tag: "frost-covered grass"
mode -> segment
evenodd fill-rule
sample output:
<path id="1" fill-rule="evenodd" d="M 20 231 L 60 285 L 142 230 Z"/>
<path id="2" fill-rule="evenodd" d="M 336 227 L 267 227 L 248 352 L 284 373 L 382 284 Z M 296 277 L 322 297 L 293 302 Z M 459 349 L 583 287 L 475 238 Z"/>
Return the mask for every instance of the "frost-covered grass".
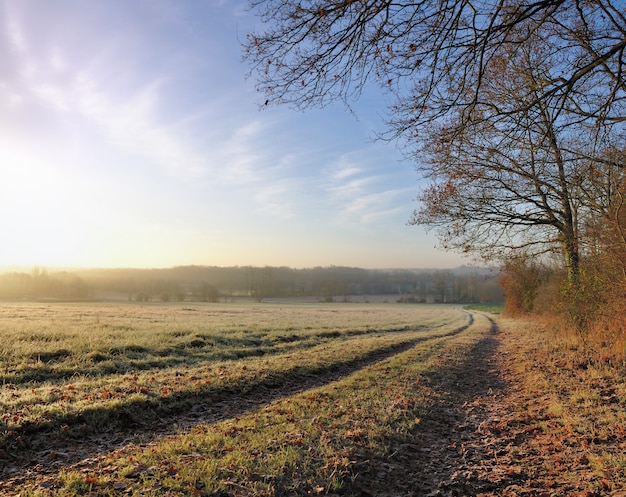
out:
<path id="1" fill-rule="evenodd" d="M 284 353 L 316 346 L 326 340 L 393 331 L 417 331 L 447 324 L 438 307 L 414 308 L 392 304 L 218 304 L 192 305 L 158 304 L 10 304 L 0 305 L 0 382 L 14 384 L 56 381 L 62 382 L 77 376 L 96 376 L 160 368 L 189 366 L 210 362 Z"/>
<path id="2" fill-rule="evenodd" d="M 179 364 L 118 373 L 79 374 L 72 378 L 43 380 L 38 385 L 14 384 L 9 391 L 4 387 L 2 400 L 8 414 L 4 432 L 28 435 L 33 423 L 46 424 L 53 430 L 79 437 L 94 428 L 114 430 L 120 412 L 140 423 L 150 423 L 150 416 L 171 415 L 195 404 L 249 396 L 260 401 L 258 409 L 235 410 L 223 421 L 200 424 L 155 441 L 146 448 L 128 447 L 102 456 L 96 464 L 62 469 L 53 476 L 12 489 L 24 496 L 33 495 L 162 495 L 309 495 L 334 494 L 361 495 L 357 480 L 371 458 L 383 460 L 418 434 L 421 415 L 436 398 L 423 375 L 426 370 L 442 368 L 442 354 L 447 351 L 462 359 L 466 349 L 491 332 L 491 323 L 481 315 L 474 321 L 460 307 L 383 304 L 256 305 L 206 305 L 190 307 L 121 305 L 122 319 L 111 306 L 90 306 L 81 319 L 91 324 L 91 334 L 98 330 L 117 348 L 122 340 L 153 350 L 183 340 L 213 341 L 211 346 L 194 346 L 192 354 Z M 264 388 L 284 389 L 288 383 L 323 377 L 334 371 L 343 372 L 316 387 L 262 402 Z M 69 338 L 52 325 L 46 330 L 58 340 L 79 341 L 72 361 L 90 353 L 78 326 L 66 328 Z M 265 346 L 265 355 L 249 354 L 234 360 L 233 350 L 254 350 Z M 109 327 L 134 324 L 128 338 Z M 64 306 L 70 317 L 75 321 L 79 307 Z M 90 336 L 92 347 L 99 347 L 97 337 Z M 9 449 L 14 440 L 10 435 L 6 439 Z M 122 355 L 130 364 L 132 353 Z"/>
<path id="3" fill-rule="evenodd" d="M 0 442 L 10 445 L 15 439 L 39 430 L 68 430 L 78 437 L 104 427 L 112 428 L 130 421 L 142 425 L 169 412 L 182 411 L 200 400 L 220 400 L 233 391 L 241 392 L 270 385 L 280 385 L 308 375 L 316 375 L 354 363 L 425 337 L 448 333 L 467 322 L 467 315 L 459 311 L 444 314 L 439 307 L 404 306 L 393 304 L 270 305 L 266 304 L 230 305 L 124 305 L 4 304 L 0 317 L 3 368 L 0 392 Z"/>

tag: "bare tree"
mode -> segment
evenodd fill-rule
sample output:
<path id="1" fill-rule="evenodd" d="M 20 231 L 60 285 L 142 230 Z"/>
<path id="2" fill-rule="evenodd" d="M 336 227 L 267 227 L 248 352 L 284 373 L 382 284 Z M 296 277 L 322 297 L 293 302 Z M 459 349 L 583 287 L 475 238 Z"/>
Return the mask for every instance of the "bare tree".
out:
<path id="1" fill-rule="evenodd" d="M 393 0 L 249 0 L 251 8 L 265 24 L 262 32 L 249 34 L 245 46 L 245 57 L 258 79 L 258 88 L 266 97 L 265 103 L 286 103 L 298 108 L 326 104 L 336 99 L 347 101 L 359 95 L 369 80 L 376 81 L 398 96 L 399 104 L 393 111 L 393 125 L 398 133 L 414 132 L 417 127 L 454 111 L 469 119 L 475 118 L 476 107 L 492 105 L 483 99 L 482 90 L 491 68 L 501 50 L 526 44 L 540 30 L 545 42 L 553 46 L 552 65 L 524 105 L 528 107 L 548 98 L 570 105 L 579 115 L 608 122 L 620 122 L 626 118 L 623 107 L 626 86 L 624 78 L 624 50 L 626 46 L 626 23 L 621 2 L 610 0 L 538 0 L 527 2 L 504 0 L 479 1 L 459 0 L 400 2 Z M 534 30 L 519 30 L 520 26 L 532 26 Z"/>
<path id="2" fill-rule="evenodd" d="M 265 32 L 248 36 L 246 55 L 259 79 L 259 88 L 271 103 L 287 103 L 299 108 L 357 97 L 369 80 L 376 80 L 397 97 L 388 121 L 392 136 L 401 137 L 414 145 L 416 166 L 430 184 L 418 198 L 423 202 L 411 221 L 438 227 L 445 247 L 492 256 L 523 248 L 527 254 L 560 249 L 571 283 L 576 283 L 580 269 L 581 220 L 592 211 L 593 169 L 604 153 L 601 144 L 620 134 L 626 118 L 624 64 L 626 25 L 622 3 L 605 0 L 547 0 L 524 3 L 501 0 L 478 2 L 466 0 L 399 2 L 388 0 L 250 0 L 251 6 L 267 24 Z M 611 170 L 616 163 L 604 163 Z"/>
<path id="3" fill-rule="evenodd" d="M 445 124 L 432 127 L 425 135 L 426 146 L 419 151 L 427 158 L 421 169 L 431 184 L 419 196 L 423 206 L 415 213 L 412 222 L 439 227 L 442 241 L 449 247 L 466 252 L 476 252 L 488 257 L 522 249 L 525 254 L 541 253 L 560 248 L 571 284 L 577 282 L 580 269 L 580 224 L 588 210 L 583 185 L 590 180 L 589 169 L 595 161 L 593 143 L 605 135 L 575 115 L 563 113 L 562 100 L 557 96 L 540 96 L 542 80 L 549 69 L 550 47 L 537 39 L 530 43 L 533 32 L 527 32 L 524 46 L 503 48 L 494 60 L 481 92 L 490 105 L 499 109 L 497 116 L 484 108 L 481 118 L 467 121 L 462 114 L 452 115 Z M 537 102 L 532 105 L 525 105 L 529 100 Z M 542 32 L 531 26 L 535 34 Z"/>

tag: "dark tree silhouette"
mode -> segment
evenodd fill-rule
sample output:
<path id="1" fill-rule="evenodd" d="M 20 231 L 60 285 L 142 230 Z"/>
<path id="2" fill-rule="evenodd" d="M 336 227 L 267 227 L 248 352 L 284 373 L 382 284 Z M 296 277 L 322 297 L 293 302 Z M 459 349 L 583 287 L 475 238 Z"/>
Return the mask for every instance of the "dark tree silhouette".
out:
<path id="1" fill-rule="evenodd" d="M 395 123 L 402 132 L 408 130 L 454 111 L 469 119 L 485 105 L 497 109 L 492 102 L 485 101 L 481 91 L 501 51 L 524 46 L 539 35 L 552 51 L 549 55 L 554 64 L 546 73 L 524 105 L 531 106 L 548 98 L 574 108 L 580 115 L 612 122 L 624 120 L 624 50 L 626 46 L 626 20 L 621 2 L 609 0 L 548 0 L 529 2 L 494 0 L 481 1 L 457 0 L 404 2 L 391 0 L 249 0 L 250 8 L 264 23 L 262 32 L 248 34 L 244 57 L 250 64 L 267 103 L 286 103 L 298 108 L 326 104 L 338 98 L 346 101 L 359 95 L 368 80 L 377 81 L 400 97 Z"/>

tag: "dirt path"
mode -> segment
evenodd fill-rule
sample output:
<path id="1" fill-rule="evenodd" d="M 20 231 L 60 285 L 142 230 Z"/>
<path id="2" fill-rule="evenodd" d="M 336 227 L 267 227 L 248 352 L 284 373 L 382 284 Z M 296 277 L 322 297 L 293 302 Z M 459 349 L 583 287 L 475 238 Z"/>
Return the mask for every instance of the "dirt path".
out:
<path id="1" fill-rule="evenodd" d="M 545 358 L 533 356 L 542 345 L 533 346 L 532 333 L 518 334 L 519 330 L 500 330 L 494 324 L 492 336 L 478 343 L 461 363 L 448 362 L 448 368 L 442 368 L 428 377 L 431 388 L 438 394 L 435 405 L 423 418 L 421 436 L 415 443 L 398 445 L 394 456 L 388 460 L 373 462 L 362 487 L 363 497 L 419 496 L 432 497 L 436 496 L 585 497 L 626 497 L 626 429 L 614 421 L 623 417 L 625 397 L 616 395 L 616 382 L 624 381 L 605 372 L 591 371 L 592 382 L 577 373 L 588 371 L 575 361 L 570 368 L 565 366 L 569 359 L 548 354 Z M 602 416 L 593 417 L 598 410 L 591 402 L 566 405 L 567 414 L 555 415 L 554 397 L 539 385 L 533 387 L 532 378 L 539 377 L 556 380 L 557 374 L 570 389 L 594 399 L 596 392 L 585 390 L 586 386 L 611 395 L 597 399 L 604 409 Z M 606 425 L 602 436 L 599 429 L 586 431 L 568 425 L 568 419 L 577 417 L 594 425 Z"/>
<path id="2" fill-rule="evenodd" d="M 520 476 L 506 469 L 497 456 L 499 449 L 496 437 L 491 434 L 488 427 L 494 422 L 494 415 L 507 408 L 506 401 L 510 391 L 510 378 L 506 371 L 506 361 L 502 359 L 500 334 L 494 321 L 490 319 L 492 323 L 491 335 L 474 345 L 461 363 L 457 361 L 458 355 L 451 349 L 441 358 L 441 367 L 426 374 L 425 379 L 436 398 L 430 410 L 421 417 L 420 437 L 408 445 L 405 440 L 399 441 L 393 457 L 386 461 L 377 461 L 371 465 L 362 479 L 365 483 L 360 486 L 364 496 L 467 496 L 490 492 L 494 495 L 502 495 L 497 490 L 515 482 Z"/>

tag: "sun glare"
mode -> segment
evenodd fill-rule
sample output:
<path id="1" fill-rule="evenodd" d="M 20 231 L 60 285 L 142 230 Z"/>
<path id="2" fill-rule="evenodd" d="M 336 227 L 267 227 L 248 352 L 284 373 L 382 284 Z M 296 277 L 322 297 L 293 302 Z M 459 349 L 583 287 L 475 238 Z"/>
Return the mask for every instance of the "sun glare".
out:
<path id="1" fill-rule="evenodd" d="M 88 221 L 88 215 L 80 201 L 85 197 L 72 178 L 67 177 L 62 167 L 52 167 L 34 153 L 25 151 L 5 148 L 0 153 L 0 162 L 7 167 L 3 172 L 4 179 L 0 187 L 0 204 L 4 214 L 0 221 L 4 242 L 0 247 L 0 265 L 42 264 L 51 265 L 66 264 L 77 259 L 86 232 L 85 225 Z"/>

